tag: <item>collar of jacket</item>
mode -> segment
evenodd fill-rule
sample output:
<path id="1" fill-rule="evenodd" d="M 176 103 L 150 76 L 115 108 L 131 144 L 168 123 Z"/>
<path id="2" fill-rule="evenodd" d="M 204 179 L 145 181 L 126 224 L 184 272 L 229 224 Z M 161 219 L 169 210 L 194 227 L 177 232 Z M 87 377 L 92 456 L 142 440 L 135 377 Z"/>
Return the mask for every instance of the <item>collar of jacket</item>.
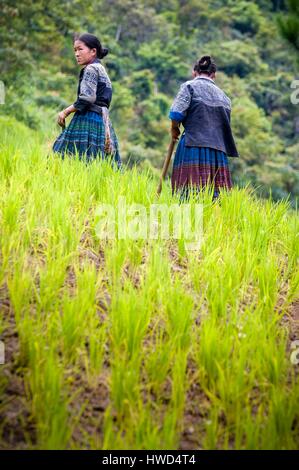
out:
<path id="1" fill-rule="evenodd" d="M 83 67 L 82 68 L 80 71 L 80 74 L 79 74 L 81 78 L 83 75 L 83 73 L 85 69 L 87 66 L 88 65 L 95 63 L 101 63 L 100 59 L 99 58 L 95 58 L 93 61 L 88 64 L 87 64 Z"/>
<path id="2" fill-rule="evenodd" d="M 212 79 L 208 77 L 202 77 L 204 76 L 198 77 L 200 76 L 196 77 L 195 76 L 195 80 L 199 79 L 203 79 L 212 81 L 214 83 L 216 82 Z"/>
<path id="3" fill-rule="evenodd" d="M 95 63 L 101 63 L 100 59 L 99 58 L 95 58 L 95 59 L 88 64 L 87 64 L 83 67 L 82 67 L 81 71 L 85 69 L 87 66 L 88 65 Z"/>
<path id="4" fill-rule="evenodd" d="M 91 63 L 90 61 L 90 65 L 92 63 L 101 63 L 99 58 L 96 57 Z"/>

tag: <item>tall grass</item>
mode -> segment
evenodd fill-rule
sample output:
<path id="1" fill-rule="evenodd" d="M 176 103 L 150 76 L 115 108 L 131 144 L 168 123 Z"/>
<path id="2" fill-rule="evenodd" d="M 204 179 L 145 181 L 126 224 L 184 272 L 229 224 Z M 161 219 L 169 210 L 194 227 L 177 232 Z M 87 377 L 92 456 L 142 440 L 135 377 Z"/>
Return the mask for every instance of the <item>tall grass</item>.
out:
<path id="1" fill-rule="evenodd" d="M 298 238 L 299 218 L 286 201 L 259 200 L 250 186 L 222 194 L 221 205 L 212 203 L 208 190 L 202 196 L 204 241 L 199 251 L 186 251 L 183 240 L 145 240 L 124 239 L 102 240 L 97 237 L 97 209 L 100 203 L 110 204 L 117 210 L 118 198 L 125 195 L 127 204 L 137 203 L 149 208 L 155 201 L 156 179 L 148 172 L 141 173 L 136 169 L 117 172 L 106 162 L 97 162 L 87 165 L 74 159 L 63 159 L 48 153 L 41 139 L 16 122 L 5 122 L 1 117 L 0 136 L 0 304 L 7 294 L 10 303 L 9 318 L 0 318 L 1 336 L 13 325 L 20 345 L 14 359 L 22 376 L 35 433 L 34 440 L 28 438 L 27 447 L 51 449 L 82 448 L 125 449 L 174 449 L 183 447 L 190 427 L 194 448 L 255 449 L 298 449 L 299 397 L 298 372 L 289 357 L 290 331 L 292 327 L 292 305 L 298 297 Z M 160 203 L 171 204 L 179 202 L 166 183 L 160 198 Z M 1 379 L 0 390 L 5 396 L 7 384 Z M 3 447 L 10 446 L 1 427 Z M 106 386 L 107 396 L 103 406 L 102 386 Z M 0 367 L 12 371 L 12 363 Z"/>

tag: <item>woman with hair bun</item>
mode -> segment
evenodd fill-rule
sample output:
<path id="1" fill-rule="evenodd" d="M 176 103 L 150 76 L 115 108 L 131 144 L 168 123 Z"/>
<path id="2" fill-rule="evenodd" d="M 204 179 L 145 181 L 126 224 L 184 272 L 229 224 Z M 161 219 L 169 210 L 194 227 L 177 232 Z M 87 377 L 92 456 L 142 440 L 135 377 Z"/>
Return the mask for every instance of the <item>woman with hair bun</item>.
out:
<path id="1" fill-rule="evenodd" d="M 182 84 L 170 110 L 169 116 L 172 121 L 171 133 L 173 140 L 178 140 L 180 135 L 180 124 L 183 123 L 184 131 L 177 146 L 172 173 L 172 189 L 173 193 L 179 190 L 184 200 L 192 190 L 197 191 L 207 185 L 213 185 L 214 189 L 213 200 L 219 196 L 221 188 L 232 189 L 232 181 L 227 157 L 239 157 L 238 152 L 235 144 L 230 125 L 231 101 L 221 89 L 215 84 L 216 70 L 216 65 L 211 56 L 204 56 L 194 65 L 193 79 Z"/>
<path id="2" fill-rule="evenodd" d="M 108 53 L 108 49 L 103 48 L 98 38 L 91 34 L 85 33 L 74 37 L 74 52 L 78 65 L 83 66 L 80 72 L 77 94 L 77 100 L 71 105 L 59 113 L 57 121 L 60 126 L 64 128 L 62 132 L 56 140 L 53 146 L 53 151 L 62 154 L 74 154 L 78 153 L 80 160 L 83 156 L 88 161 L 99 156 L 102 158 L 112 158 L 120 168 L 121 162 L 118 147 L 118 142 L 112 125 L 109 118 L 109 114 L 108 110 L 112 99 L 112 88 L 110 79 L 101 61 Z M 75 113 L 69 125 L 65 129 L 65 118 L 72 113 Z"/>

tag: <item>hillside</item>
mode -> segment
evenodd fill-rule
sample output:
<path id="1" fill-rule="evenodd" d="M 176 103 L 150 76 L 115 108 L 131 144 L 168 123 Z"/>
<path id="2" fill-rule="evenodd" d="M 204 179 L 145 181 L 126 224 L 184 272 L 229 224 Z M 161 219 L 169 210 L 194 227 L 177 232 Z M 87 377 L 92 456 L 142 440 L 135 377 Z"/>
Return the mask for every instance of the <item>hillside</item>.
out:
<path id="1" fill-rule="evenodd" d="M 125 198 L 127 206 L 136 202 L 147 211 L 153 203 L 177 203 L 176 197 L 172 198 L 169 183 L 165 184 L 159 202 L 154 195 L 158 182 L 152 172 L 133 168 L 119 172 L 102 162 L 85 165 L 77 160 L 48 155 L 43 136 L 12 119 L 0 118 L 0 133 L 0 334 L 5 346 L 5 364 L 1 365 L 0 438 L 2 448 L 35 449 L 299 449 L 299 391 L 298 368 L 291 347 L 299 333 L 298 288 L 298 240 L 299 218 L 286 199 L 276 202 L 259 199 L 251 186 L 236 188 L 221 197 L 221 204 L 212 202 L 208 191 L 191 204 L 203 204 L 203 242 L 199 250 L 186 250 L 185 238 L 131 239 L 101 239 L 97 228 L 100 204 L 108 204 L 117 211 L 119 197 Z"/>
<path id="2" fill-rule="evenodd" d="M 282 38 L 278 26 L 278 20 L 287 18 L 290 0 L 170 0 L 166 3 L 155 0 L 99 0 L 95 2 L 46 0 L 14 2 L 10 0 L 3 0 L 1 4 L 3 13 L 0 19 L 0 47 L 1 77 L 6 89 L 5 105 L 0 107 L 0 113 L 17 118 L 33 129 L 37 129 L 52 137 L 57 113 L 75 101 L 79 69 L 74 59 L 72 39 L 74 33 L 88 31 L 99 36 L 102 42 L 111 51 L 104 61 L 112 81 L 114 91 L 111 110 L 111 117 L 120 140 L 122 157 L 132 165 L 135 161 L 143 168 L 161 168 L 164 153 L 169 141 L 169 107 L 182 82 L 191 78 L 191 71 L 196 60 L 203 55 L 212 54 L 218 66 L 217 83 L 232 99 L 232 125 L 241 159 L 232 159 L 231 166 L 234 183 L 244 187 L 248 183 L 257 188 L 257 194 L 267 198 L 271 192 L 274 201 L 289 196 L 294 208 L 299 195 L 298 105 L 291 101 L 292 87 L 298 77 L 298 51 Z M 295 30 L 291 37 L 296 40 L 296 24 L 295 17 L 290 23 Z"/>

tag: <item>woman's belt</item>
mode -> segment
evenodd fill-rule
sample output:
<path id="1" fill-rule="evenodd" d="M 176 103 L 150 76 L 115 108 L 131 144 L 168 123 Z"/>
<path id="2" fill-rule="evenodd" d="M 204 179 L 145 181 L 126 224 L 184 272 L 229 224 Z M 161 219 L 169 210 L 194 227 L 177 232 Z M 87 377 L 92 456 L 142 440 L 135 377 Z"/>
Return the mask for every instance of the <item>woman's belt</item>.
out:
<path id="1" fill-rule="evenodd" d="M 88 111 L 91 111 L 96 112 L 102 115 L 102 107 L 108 108 L 106 104 L 105 103 L 97 104 L 93 104 L 95 103 L 91 104 L 90 103 L 90 107 L 89 105 Z"/>

